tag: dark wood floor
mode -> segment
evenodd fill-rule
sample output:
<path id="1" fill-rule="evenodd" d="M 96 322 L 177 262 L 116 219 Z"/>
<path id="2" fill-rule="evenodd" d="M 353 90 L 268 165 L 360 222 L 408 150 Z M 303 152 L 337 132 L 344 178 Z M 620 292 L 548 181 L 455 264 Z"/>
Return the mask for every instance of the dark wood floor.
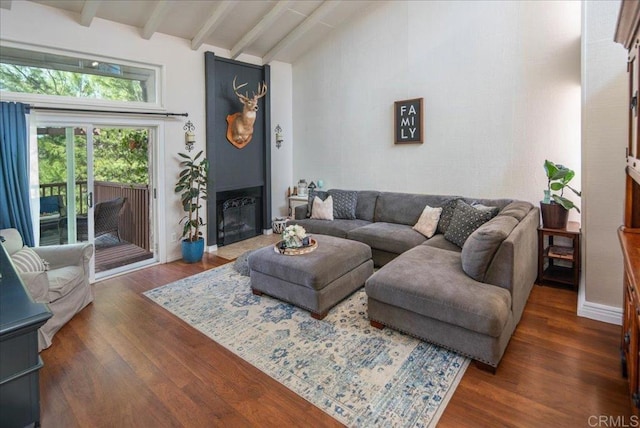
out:
<path id="1" fill-rule="evenodd" d="M 227 262 L 215 256 L 205 255 L 205 262 L 189 265 L 179 262 L 149 268 L 95 284 L 96 300 L 72 320 L 55 336 L 52 346 L 41 353 L 45 366 L 41 371 L 42 427 L 240 427 L 341 426 L 335 420 L 141 295 L 145 291 Z M 592 426 L 589 416 L 610 415 L 630 420 L 631 408 L 626 395 L 626 382 L 621 378 L 618 351 L 620 327 L 576 317 L 576 294 L 571 291 L 535 286 L 521 322 L 495 375 L 470 366 L 440 421 L 440 427 L 516 426 L 521 427 L 563 427 Z"/>

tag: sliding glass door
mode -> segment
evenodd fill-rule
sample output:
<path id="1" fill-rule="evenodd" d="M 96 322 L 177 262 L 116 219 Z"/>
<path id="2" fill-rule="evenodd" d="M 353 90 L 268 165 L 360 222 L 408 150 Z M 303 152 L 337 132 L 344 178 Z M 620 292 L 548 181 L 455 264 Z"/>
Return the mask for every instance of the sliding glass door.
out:
<path id="1" fill-rule="evenodd" d="M 38 180 L 40 215 L 38 227 L 40 234 L 40 245 L 69 244 L 77 242 L 90 242 L 94 244 L 95 254 L 92 263 L 92 278 L 98 279 L 158 261 L 154 240 L 156 224 L 153 193 L 153 149 L 156 132 L 154 127 L 120 125 L 105 123 L 58 124 L 56 120 L 37 119 Z"/>

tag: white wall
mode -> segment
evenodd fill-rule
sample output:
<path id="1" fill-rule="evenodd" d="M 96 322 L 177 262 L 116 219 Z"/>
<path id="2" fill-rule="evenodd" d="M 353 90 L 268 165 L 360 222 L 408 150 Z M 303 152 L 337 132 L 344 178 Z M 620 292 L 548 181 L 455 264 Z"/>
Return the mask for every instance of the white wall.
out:
<path id="1" fill-rule="evenodd" d="M 582 66 L 583 72 L 583 128 L 582 151 L 583 156 L 582 197 L 583 213 L 582 217 L 584 258 L 583 275 L 584 284 L 579 314 L 594 317 L 604 309 L 598 305 L 620 308 L 622 304 L 622 257 L 616 231 L 623 222 L 625 150 L 627 144 L 628 78 L 626 70 L 627 54 L 623 46 L 612 41 L 620 4 L 612 1 L 589 1 L 584 3 L 583 16 Z"/>
<path id="2" fill-rule="evenodd" d="M 211 51 L 220 56 L 229 58 L 229 51 L 206 44 L 196 51 L 192 50 L 188 40 L 156 33 L 149 41 L 142 38 L 139 29 L 96 18 L 88 28 L 78 25 L 79 15 L 26 1 L 13 1 L 10 10 L 0 9 L 0 39 L 25 43 L 126 60 L 165 66 L 164 106 L 168 112 L 187 112 L 196 129 L 196 146 L 194 152 L 205 148 L 206 123 L 205 112 L 204 51 Z M 165 146 L 166 156 L 159 167 L 165 179 L 164 188 L 158 190 L 166 194 L 166 206 L 159 209 L 166 214 L 166 221 L 160 235 L 168 241 L 173 233 L 182 234 L 178 222 L 182 216 L 179 200 L 172 189 L 179 170 L 176 153 L 184 150 L 184 123 L 186 118 L 167 119 L 160 143 Z M 278 119 L 290 127 L 291 89 L 289 66 L 285 64 L 272 67 L 272 78 L 276 84 L 271 89 L 272 106 Z M 179 242 L 167 242 L 167 261 L 180 258 Z M 260 65 L 260 58 L 243 55 L 238 60 Z M 287 175 L 286 182 L 290 180 L 290 168 L 282 167 L 275 170 Z M 280 107 L 281 97 L 279 90 L 284 90 L 284 107 Z M 275 182 L 286 181 L 279 178 Z"/>
<path id="3" fill-rule="evenodd" d="M 323 177 L 329 188 L 392 190 L 485 197 L 512 197 L 538 203 L 546 186 L 543 164 L 546 157 L 580 171 L 580 2 L 425 2 L 381 2 L 358 20 L 333 33 L 328 39 L 293 65 L 295 142 L 294 151 L 294 179 Z M 425 141 L 423 145 L 393 145 L 393 104 L 395 100 L 424 97 Z"/>

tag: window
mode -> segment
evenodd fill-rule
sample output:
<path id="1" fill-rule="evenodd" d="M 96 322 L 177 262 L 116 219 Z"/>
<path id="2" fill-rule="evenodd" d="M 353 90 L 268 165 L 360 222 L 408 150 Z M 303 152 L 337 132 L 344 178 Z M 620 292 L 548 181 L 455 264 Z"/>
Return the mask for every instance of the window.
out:
<path id="1" fill-rule="evenodd" d="M 59 99 L 70 98 L 87 100 L 102 100 L 99 102 L 134 103 L 139 103 L 148 108 L 150 104 L 160 106 L 158 78 L 160 71 L 160 67 L 127 64 L 105 59 L 63 55 L 58 53 L 30 50 L 4 45 L 0 47 L 0 91 L 5 93 L 42 95 Z"/>

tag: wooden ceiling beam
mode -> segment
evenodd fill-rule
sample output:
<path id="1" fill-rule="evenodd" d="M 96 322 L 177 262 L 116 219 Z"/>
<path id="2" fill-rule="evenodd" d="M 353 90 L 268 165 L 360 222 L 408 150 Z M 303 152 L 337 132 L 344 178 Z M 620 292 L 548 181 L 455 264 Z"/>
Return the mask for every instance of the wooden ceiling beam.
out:
<path id="1" fill-rule="evenodd" d="M 156 4 L 143 29 L 141 34 L 144 39 L 148 40 L 157 30 L 160 25 L 163 21 L 171 5 L 168 0 L 159 0 Z"/>
<path id="2" fill-rule="evenodd" d="M 238 1 L 226 0 L 220 2 L 207 21 L 203 25 L 191 41 L 191 49 L 196 50 L 203 44 L 205 39 L 214 31 L 219 24 L 231 11 Z"/>
<path id="3" fill-rule="evenodd" d="M 80 18 L 80 23 L 82 26 L 89 27 L 96 14 L 102 0 L 86 0 L 83 6 Z"/>
<path id="4" fill-rule="evenodd" d="M 231 58 L 235 59 L 249 46 L 270 28 L 275 21 L 286 12 L 291 1 L 289 0 L 282 0 L 277 3 L 262 19 L 235 44 L 231 50 Z"/>
<path id="5" fill-rule="evenodd" d="M 323 18 L 330 12 L 339 5 L 340 2 L 331 0 L 329 1 L 324 1 L 315 11 L 281 40 L 262 58 L 264 64 L 271 62 L 277 54 L 294 43 L 310 30 Z"/>

